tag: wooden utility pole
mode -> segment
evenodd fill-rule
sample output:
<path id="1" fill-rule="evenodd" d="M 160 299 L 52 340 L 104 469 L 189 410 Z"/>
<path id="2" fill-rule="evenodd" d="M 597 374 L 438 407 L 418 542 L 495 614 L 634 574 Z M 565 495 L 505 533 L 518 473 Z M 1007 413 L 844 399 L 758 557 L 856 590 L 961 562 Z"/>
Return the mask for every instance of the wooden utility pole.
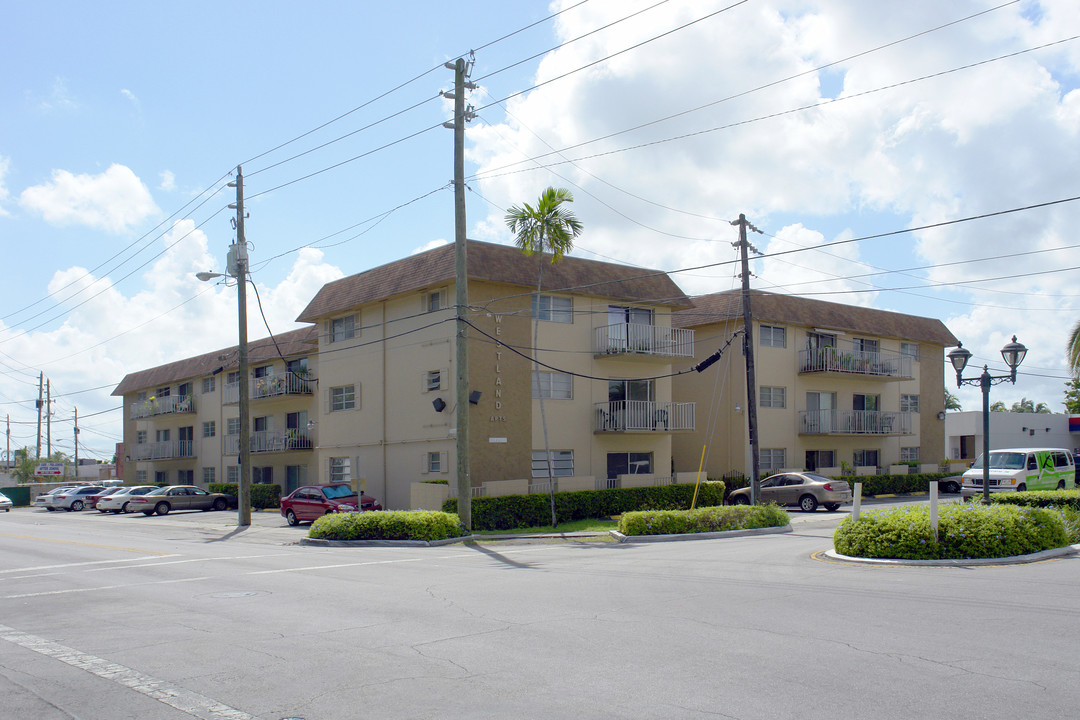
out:
<path id="1" fill-rule="evenodd" d="M 51 384 L 49 380 L 46 380 L 46 405 L 45 409 L 46 419 L 47 449 L 47 456 L 50 460 L 52 457 L 51 444 Z"/>
<path id="2" fill-rule="evenodd" d="M 246 291 L 246 281 L 248 266 L 248 258 L 244 225 L 245 218 L 242 168 L 238 165 L 236 181 L 228 184 L 236 188 L 236 203 L 229 206 L 236 209 L 236 241 L 231 249 L 230 260 L 234 261 L 233 275 L 237 280 L 238 296 L 239 354 L 239 419 L 240 423 L 239 446 L 239 457 L 240 473 L 238 485 L 238 526 L 249 526 L 251 522 L 251 498 L 250 428 Z"/>
<path id="3" fill-rule="evenodd" d="M 748 222 L 744 214 L 740 214 L 739 219 L 730 224 L 739 226 L 739 242 L 734 245 L 740 248 L 742 288 L 742 305 L 744 329 L 743 339 L 746 368 L 748 434 L 750 443 L 752 472 L 751 481 L 751 505 L 758 505 L 760 486 L 760 468 L 756 397 L 757 391 L 754 362 L 754 351 L 748 254 L 750 250 L 756 251 L 747 240 L 747 227 L 761 234 L 761 231 Z"/>
<path id="4" fill-rule="evenodd" d="M 37 427 L 36 454 L 36 460 L 40 461 L 41 439 L 41 427 L 43 400 L 43 372 L 39 372 L 39 395 L 36 404 L 38 414 Z"/>
<path id="5" fill-rule="evenodd" d="M 74 414 L 74 464 L 76 481 L 78 479 L 79 471 L 78 439 L 79 433 L 77 407 L 75 407 Z"/>

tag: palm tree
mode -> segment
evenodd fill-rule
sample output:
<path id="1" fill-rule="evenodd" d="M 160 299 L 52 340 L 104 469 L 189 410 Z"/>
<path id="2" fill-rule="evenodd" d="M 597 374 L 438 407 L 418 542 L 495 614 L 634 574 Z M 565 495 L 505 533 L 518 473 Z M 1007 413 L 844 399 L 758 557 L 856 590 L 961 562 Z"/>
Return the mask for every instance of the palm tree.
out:
<path id="1" fill-rule="evenodd" d="M 1074 376 L 1080 375 L 1080 321 L 1078 321 L 1071 331 L 1068 339 L 1066 348 L 1069 365 Z"/>
<path id="2" fill-rule="evenodd" d="M 553 265 L 572 249 L 574 240 L 583 230 L 583 225 L 563 204 L 573 202 L 573 196 L 568 190 L 549 187 L 543 191 L 534 207 L 526 203 L 522 206 L 512 206 L 505 217 L 505 221 L 511 232 L 515 234 L 515 244 L 528 256 L 539 254 L 537 291 L 533 300 L 534 334 L 533 352 L 534 360 L 534 377 L 539 378 L 538 345 L 539 313 L 539 297 L 542 289 L 543 257 L 545 253 L 550 254 Z M 554 494 L 554 475 L 549 444 L 543 393 L 538 393 L 542 423 L 549 490 L 550 504 L 553 529 L 557 524 Z"/>
<path id="3" fill-rule="evenodd" d="M 948 388 L 945 388 L 945 399 L 944 406 L 946 410 L 951 410 L 962 411 L 962 407 L 958 397 L 951 392 Z"/>

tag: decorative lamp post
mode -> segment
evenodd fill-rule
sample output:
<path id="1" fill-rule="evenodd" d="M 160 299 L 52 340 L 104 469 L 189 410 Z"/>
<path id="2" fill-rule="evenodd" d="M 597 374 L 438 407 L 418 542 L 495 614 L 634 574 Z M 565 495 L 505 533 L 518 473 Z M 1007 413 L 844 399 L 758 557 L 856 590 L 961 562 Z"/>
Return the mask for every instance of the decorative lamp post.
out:
<path id="1" fill-rule="evenodd" d="M 991 385 L 1007 382 L 1015 384 L 1017 369 L 1027 353 L 1027 348 L 1019 342 L 1014 334 L 1011 342 L 1005 345 L 1000 352 L 1010 371 L 1009 375 L 995 376 L 990 374 L 986 364 L 980 376 L 971 378 L 963 378 L 962 373 L 973 354 L 958 343 L 957 347 L 946 355 L 956 371 L 957 387 L 965 385 L 979 386 L 982 392 L 983 446 L 982 456 L 983 464 L 983 503 L 989 503 L 989 468 L 990 464 L 989 419 L 989 390 Z"/>

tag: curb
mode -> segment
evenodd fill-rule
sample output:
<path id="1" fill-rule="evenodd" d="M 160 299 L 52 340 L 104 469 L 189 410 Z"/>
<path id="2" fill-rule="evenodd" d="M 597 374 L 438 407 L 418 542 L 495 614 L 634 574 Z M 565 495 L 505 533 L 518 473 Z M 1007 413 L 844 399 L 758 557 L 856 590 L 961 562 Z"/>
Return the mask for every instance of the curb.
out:
<path id="1" fill-rule="evenodd" d="M 837 561 L 855 564 L 866 564 L 884 566 L 964 567 L 979 566 L 1010 565 L 1040 562 L 1045 560 L 1072 555 L 1080 553 L 1080 545 L 1071 545 L 1063 547 L 1050 549 L 1031 554 L 998 558 L 960 559 L 916 560 L 873 558 L 865 558 L 842 555 L 831 549 L 819 554 Z"/>

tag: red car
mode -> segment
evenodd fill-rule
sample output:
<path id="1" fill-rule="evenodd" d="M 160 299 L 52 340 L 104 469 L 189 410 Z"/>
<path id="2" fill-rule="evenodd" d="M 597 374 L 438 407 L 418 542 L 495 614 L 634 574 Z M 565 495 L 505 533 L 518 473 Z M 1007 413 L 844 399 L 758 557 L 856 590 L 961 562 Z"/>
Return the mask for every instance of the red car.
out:
<path id="1" fill-rule="evenodd" d="M 362 493 L 359 504 L 356 494 L 349 484 L 338 483 L 334 484 L 311 485 L 298 488 L 280 500 L 280 512 L 293 527 L 303 521 L 312 521 L 326 514 L 337 512 L 349 512 L 382 510 L 382 506 L 372 497 Z"/>
<path id="2" fill-rule="evenodd" d="M 97 503 L 102 498 L 127 489 L 121 486 L 115 486 L 103 489 L 102 491 L 89 496 L 86 505 L 92 509 L 97 509 Z"/>

